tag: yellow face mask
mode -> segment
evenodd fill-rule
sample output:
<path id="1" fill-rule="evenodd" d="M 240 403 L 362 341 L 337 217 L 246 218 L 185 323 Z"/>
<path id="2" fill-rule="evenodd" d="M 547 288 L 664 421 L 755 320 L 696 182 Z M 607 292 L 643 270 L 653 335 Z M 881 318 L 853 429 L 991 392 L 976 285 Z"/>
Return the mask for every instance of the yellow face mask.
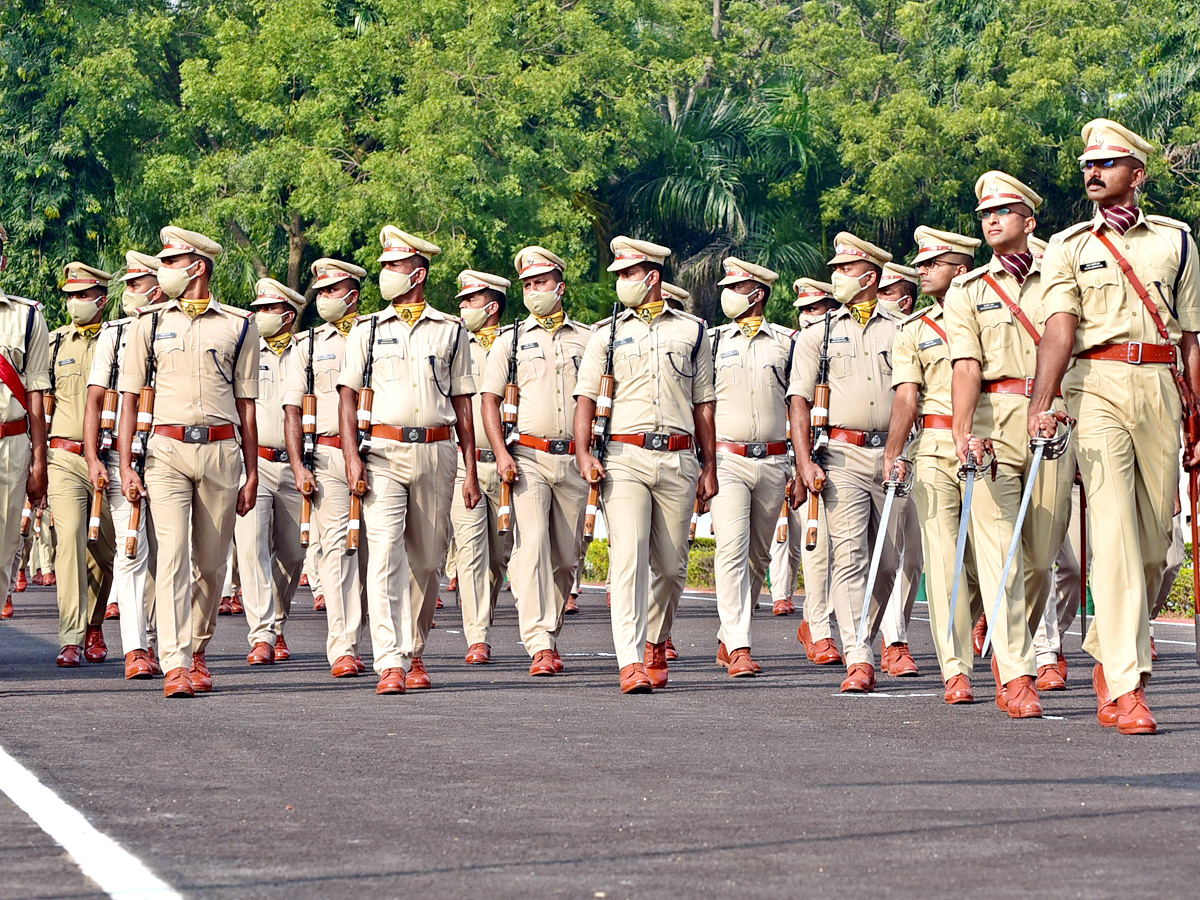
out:
<path id="1" fill-rule="evenodd" d="M 851 315 L 860 326 L 864 326 L 870 318 L 877 304 L 877 299 L 872 299 L 848 306 Z"/>
<path id="2" fill-rule="evenodd" d="M 738 326 L 742 333 L 748 338 L 753 338 L 758 332 L 762 326 L 763 320 L 763 316 L 754 316 L 752 317 L 746 317 L 736 320 Z"/>

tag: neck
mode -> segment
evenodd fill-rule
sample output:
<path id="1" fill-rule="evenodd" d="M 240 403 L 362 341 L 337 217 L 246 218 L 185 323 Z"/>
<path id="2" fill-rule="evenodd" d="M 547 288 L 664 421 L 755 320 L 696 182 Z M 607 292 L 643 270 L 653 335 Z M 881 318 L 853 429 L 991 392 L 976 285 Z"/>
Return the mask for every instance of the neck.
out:
<path id="1" fill-rule="evenodd" d="M 1009 242 L 998 242 L 991 245 L 994 253 L 997 255 L 1004 255 L 1029 252 L 1028 243 L 1028 235 L 1023 233 Z"/>
<path id="2" fill-rule="evenodd" d="M 1098 205 L 1102 208 L 1117 206 L 1124 206 L 1133 207 L 1137 206 L 1136 192 L 1131 190 L 1120 197 L 1098 201 Z"/>
<path id="3" fill-rule="evenodd" d="M 735 320 L 740 321 L 744 319 L 752 319 L 756 317 L 762 318 L 765 312 L 764 305 L 761 301 L 754 304 L 744 313 Z"/>
<path id="4" fill-rule="evenodd" d="M 201 300 L 210 297 L 209 284 L 209 280 L 207 276 L 201 275 L 190 282 L 181 296 L 181 299 L 194 300 Z"/>
<path id="5" fill-rule="evenodd" d="M 419 284 L 410 289 L 407 293 L 400 296 L 392 301 L 393 305 L 415 305 L 425 303 L 424 284 Z"/>

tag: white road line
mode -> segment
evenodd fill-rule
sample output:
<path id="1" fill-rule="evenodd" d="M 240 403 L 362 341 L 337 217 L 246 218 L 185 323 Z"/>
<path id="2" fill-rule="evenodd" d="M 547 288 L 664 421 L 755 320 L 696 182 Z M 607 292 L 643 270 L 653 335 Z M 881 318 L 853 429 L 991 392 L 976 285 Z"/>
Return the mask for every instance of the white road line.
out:
<path id="1" fill-rule="evenodd" d="M 115 900 L 182 900 L 181 895 L 147 869 L 142 863 L 113 840 L 93 827 L 81 813 L 71 807 L 45 786 L 29 771 L 0 747 L 0 789 L 44 831 L 68 852 L 86 876 L 98 884 L 102 890 Z"/>

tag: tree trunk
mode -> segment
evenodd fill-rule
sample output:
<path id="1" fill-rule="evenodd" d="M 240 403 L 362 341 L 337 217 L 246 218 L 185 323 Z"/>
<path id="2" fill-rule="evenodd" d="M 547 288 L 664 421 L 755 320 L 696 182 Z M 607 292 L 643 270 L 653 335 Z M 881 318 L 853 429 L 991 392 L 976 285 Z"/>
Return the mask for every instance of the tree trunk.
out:
<path id="1" fill-rule="evenodd" d="M 712 28 L 711 32 L 714 40 L 720 40 L 722 33 L 722 26 L 721 19 L 722 15 L 721 0 L 712 0 Z"/>
<path id="2" fill-rule="evenodd" d="M 308 243 L 305 236 L 303 222 L 299 213 L 291 210 L 287 230 L 289 244 L 288 253 L 287 286 L 293 290 L 301 291 L 301 284 L 303 255 Z"/>

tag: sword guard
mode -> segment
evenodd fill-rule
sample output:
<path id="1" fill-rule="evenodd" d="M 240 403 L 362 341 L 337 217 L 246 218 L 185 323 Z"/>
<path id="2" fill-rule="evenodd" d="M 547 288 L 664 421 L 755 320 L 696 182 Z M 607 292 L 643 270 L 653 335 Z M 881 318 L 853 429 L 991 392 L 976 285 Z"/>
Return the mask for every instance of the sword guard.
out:
<path id="1" fill-rule="evenodd" d="M 993 444 L 991 439 L 983 439 L 982 442 L 984 454 L 983 461 L 976 464 L 969 455 L 968 462 L 959 468 L 958 475 L 959 480 L 965 481 L 969 473 L 977 473 L 981 469 L 991 468 L 991 480 L 995 482 L 997 471 L 997 462 Z"/>
<path id="2" fill-rule="evenodd" d="M 1043 460 L 1053 460 L 1059 458 L 1067 452 L 1076 421 L 1066 413 L 1060 412 L 1051 412 L 1057 422 L 1056 435 L 1051 438 L 1035 438 L 1030 441 L 1029 448 L 1032 453 L 1040 444 L 1043 448 Z"/>
<path id="3" fill-rule="evenodd" d="M 914 483 L 915 468 L 912 460 L 903 456 L 899 456 L 896 462 L 905 464 L 906 476 L 903 480 L 886 480 L 882 483 L 886 491 L 895 488 L 895 495 L 899 497 L 903 497 L 907 496 L 911 493 Z"/>

